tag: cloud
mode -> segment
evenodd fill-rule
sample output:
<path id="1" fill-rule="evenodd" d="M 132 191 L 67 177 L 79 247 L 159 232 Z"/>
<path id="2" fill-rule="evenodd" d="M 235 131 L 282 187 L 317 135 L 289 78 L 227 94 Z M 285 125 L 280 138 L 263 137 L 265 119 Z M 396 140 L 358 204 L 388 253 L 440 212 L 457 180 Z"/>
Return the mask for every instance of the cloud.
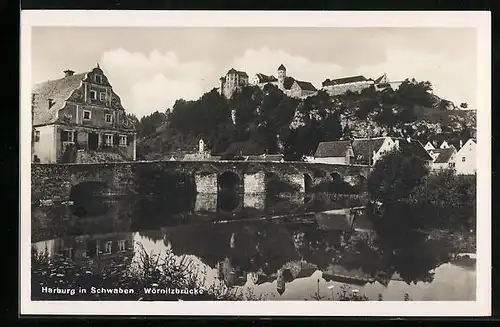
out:
<path id="1" fill-rule="evenodd" d="M 233 60 L 232 65 L 235 69 L 246 71 L 250 78 L 257 73 L 277 76 L 277 69 L 280 64 L 284 64 L 287 69 L 287 75 L 300 80 L 308 81 L 314 84 L 317 88 L 321 87 L 321 83 L 328 77 L 337 76 L 342 73 L 342 67 L 334 63 L 314 62 L 305 57 L 293 55 L 281 50 L 272 50 L 267 47 L 256 49 L 246 49 L 242 56 L 237 57 Z M 232 68 L 227 66 L 227 69 Z"/>
<path id="2" fill-rule="evenodd" d="M 137 52 L 130 52 L 120 48 L 104 52 L 100 61 L 100 65 L 108 77 L 115 91 L 121 96 L 124 107 L 127 111 L 141 117 L 157 110 L 165 110 L 173 105 L 177 99 L 182 98 L 186 100 L 196 99 L 212 88 L 211 81 L 205 77 L 214 75 L 213 67 L 204 62 L 181 62 L 174 52 L 169 51 L 164 54 L 155 49 L 147 55 Z"/>
<path id="3" fill-rule="evenodd" d="M 475 67 L 470 67 L 471 59 L 464 56 L 457 55 L 452 57 L 443 54 L 435 53 L 425 53 L 421 51 L 400 49 L 401 48 L 389 48 L 386 53 L 386 57 L 385 61 L 376 65 L 368 66 L 362 66 L 356 69 L 356 73 L 375 78 L 386 72 L 389 80 L 396 81 L 404 80 L 406 78 L 414 78 L 419 81 L 430 81 L 434 89 L 434 94 L 454 102 L 457 106 L 460 102 L 468 102 L 470 107 L 476 106 L 476 80 Z"/>

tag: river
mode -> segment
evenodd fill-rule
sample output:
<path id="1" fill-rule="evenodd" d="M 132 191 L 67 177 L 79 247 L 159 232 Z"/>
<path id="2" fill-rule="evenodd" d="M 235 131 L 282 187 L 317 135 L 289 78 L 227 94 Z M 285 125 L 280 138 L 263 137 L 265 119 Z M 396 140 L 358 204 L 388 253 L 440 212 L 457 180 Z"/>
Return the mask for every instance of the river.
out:
<path id="1" fill-rule="evenodd" d="M 56 204 L 32 207 L 32 248 L 52 256 L 64 256 L 73 262 L 116 256 L 130 257 L 133 261 L 139 258 L 139 248 L 143 247 L 149 253 L 161 253 L 169 250 L 176 258 L 187 257 L 199 270 L 207 284 L 222 283 L 230 288 L 247 290 L 265 300 L 330 300 L 342 291 L 365 295 L 369 300 L 400 301 L 404 300 L 425 301 L 474 301 L 476 290 L 475 241 L 462 233 L 441 233 L 421 231 L 403 231 L 375 222 L 370 211 L 365 209 L 365 201 L 358 197 L 321 194 L 281 196 L 227 194 L 217 196 L 200 194 L 190 197 L 164 199 L 144 198 L 107 199 L 98 197 L 86 199 L 72 204 Z M 65 275 L 60 278 L 70 280 L 75 276 Z M 469 246 L 463 247 L 464 237 L 468 240 Z M 397 210 L 394 214 L 404 214 L 404 210 Z"/>

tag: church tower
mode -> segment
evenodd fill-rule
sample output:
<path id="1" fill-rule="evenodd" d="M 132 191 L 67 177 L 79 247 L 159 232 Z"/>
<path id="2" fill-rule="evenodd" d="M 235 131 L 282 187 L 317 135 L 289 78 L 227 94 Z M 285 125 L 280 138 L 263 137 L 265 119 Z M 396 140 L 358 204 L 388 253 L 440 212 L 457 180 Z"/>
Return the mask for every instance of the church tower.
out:
<path id="1" fill-rule="evenodd" d="M 284 81 L 286 77 L 286 69 L 284 65 L 282 63 L 278 68 L 278 87 L 283 90 L 284 88 Z"/>

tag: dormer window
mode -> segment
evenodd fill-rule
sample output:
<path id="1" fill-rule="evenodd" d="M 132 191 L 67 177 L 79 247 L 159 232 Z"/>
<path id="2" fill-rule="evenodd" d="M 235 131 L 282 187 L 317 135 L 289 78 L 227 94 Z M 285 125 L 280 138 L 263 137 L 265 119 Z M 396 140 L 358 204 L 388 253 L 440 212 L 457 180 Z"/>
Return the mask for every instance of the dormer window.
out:
<path id="1" fill-rule="evenodd" d="M 93 90 L 90 91 L 90 96 L 91 100 L 96 100 L 97 98 L 97 92 Z"/>
<path id="2" fill-rule="evenodd" d="M 101 101 L 105 101 L 106 99 L 106 93 L 105 92 L 101 92 L 100 95 L 100 99 Z"/>
<path id="3" fill-rule="evenodd" d="M 102 76 L 97 74 L 94 76 L 94 81 L 99 84 L 103 83 L 102 82 Z"/>

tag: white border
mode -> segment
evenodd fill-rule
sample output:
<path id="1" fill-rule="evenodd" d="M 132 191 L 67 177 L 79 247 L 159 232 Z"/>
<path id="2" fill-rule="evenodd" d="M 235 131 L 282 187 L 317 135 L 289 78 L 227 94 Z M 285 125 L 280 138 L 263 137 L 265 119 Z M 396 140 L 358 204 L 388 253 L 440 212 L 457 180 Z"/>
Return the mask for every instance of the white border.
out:
<path id="1" fill-rule="evenodd" d="M 490 120 L 491 112 L 491 15 L 488 11 L 466 12 L 370 12 L 355 11 L 329 12 L 227 11 L 77 11 L 35 10 L 21 12 L 21 123 L 20 130 L 21 150 L 20 154 L 21 182 L 21 245 L 21 294 L 21 314 L 51 314 L 74 315 L 78 314 L 121 315 L 239 315 L 342 316 L 428 316 L 482 316 L 491 315 L 491 214 L 490 210 L 491 140 Z M 269 27 L 273 26 L 294 27 L 469 27 L 477 29 L 478 108 L 477 117 L 478 140 L 477 162 L 478 177 L 477 234 L 477 286 L 476 301 L 466 302 L 423 302 L 337 302 L 295 301 L 235 302 L 210 302 L 121 302 L 58 302 L 31 302 L 30 297 L 30 249 L 27 245 L 31 243 L 30 212 L 31 183 L 30 166 L 31 112 L 30 108 L 31 72 L 31 26 L 146 27 L 161 27 L 176 26 L 193 27 L 226 26 Z"/>

